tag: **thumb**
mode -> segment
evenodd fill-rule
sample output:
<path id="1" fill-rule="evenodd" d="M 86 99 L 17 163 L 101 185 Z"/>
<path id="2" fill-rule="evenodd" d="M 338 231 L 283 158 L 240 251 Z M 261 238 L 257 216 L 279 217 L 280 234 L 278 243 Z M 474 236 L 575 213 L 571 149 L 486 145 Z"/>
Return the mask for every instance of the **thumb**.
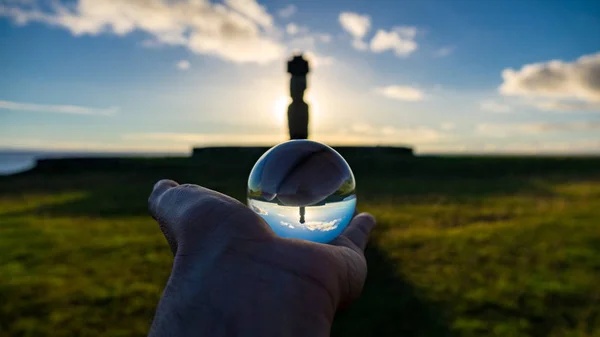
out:
<path id="1" fill-rule="evenodd" d="M 180 185 L 174 181 L 170 180 L 160 180 L 155 184 L 148 200 L 148 207 L 151 214 L 154 219 L 158 222 L 159 226 L 169 245 L 174 255 L 178 247 L 173 230 L 173 229 L 169 227 L 164 215 L 159 206 L 159 202 L 167 191 Z"/>
<path id="2" fill-rule="evenodd" d="M 361 213 L 354 217 L 348 226 L 340 236 L 333 243 L 334 245 L 345 246 L 354 250 L 359 250 L 360 254 L 365 249 L 371 232 L 377 223 L 375 219 L 370 213 Z M 353 248 L 351 244 L 355 245 Z"/>
<path id="3" fill-rule="evenodd" d="M 179 184 L 172 180 L 164 179 L 159 181 L 155 184 L 148 200 L 148 204 L 151 215 L 155 218 L 159 216 L 159 210 L 158 205 L 161 198 L 165 192 L 174 187 L 180 186 Z"/>

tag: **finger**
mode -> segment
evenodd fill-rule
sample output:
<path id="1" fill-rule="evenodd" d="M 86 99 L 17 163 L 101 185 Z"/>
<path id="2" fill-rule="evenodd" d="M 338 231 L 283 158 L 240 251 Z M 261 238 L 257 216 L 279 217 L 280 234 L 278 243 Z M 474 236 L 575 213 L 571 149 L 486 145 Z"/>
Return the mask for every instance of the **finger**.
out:
<path id="1" fill-rule="evenodd" d="M 159 201 L 166 191 L 179 185 L 178 183 L 172 180 L 164 179 L 159 181 L 155 184 L 148 200 L 150 212 L 155 219 L 157 218 L 158 205 Z"/>
<path id="2" fill-rule="evenodd" d="M 160 201 L 166 192 L 171 189 L 179 185 L 175 181 L 169 180 L 161 180 L 155 184 L 148 200 L 149 210 L 153 218 L 158 222 L 159 226 L 169 245 L 173 254 L 175 254 L 177 250 L 178 244 L 173 234 L 173 230 L 168 227 L 166 219 L 162 218 L 158 206 Z"/>
<path id="3" fill-rule="evenodd" d="M 367 244 L 370 234 L 372 230 L 376 224 L 376 220 L 371 214 L 367 213 L 361 213 L 353 218 L 348 226 L 340 236 L 348 240 L 339 240 L 338 243 L 340 245 L 348 246 L 348 241 L 355 245 L 359 249 L 362 251 L 364 250 Z M 353 246 L 348 248 L 354 248 Z"/>

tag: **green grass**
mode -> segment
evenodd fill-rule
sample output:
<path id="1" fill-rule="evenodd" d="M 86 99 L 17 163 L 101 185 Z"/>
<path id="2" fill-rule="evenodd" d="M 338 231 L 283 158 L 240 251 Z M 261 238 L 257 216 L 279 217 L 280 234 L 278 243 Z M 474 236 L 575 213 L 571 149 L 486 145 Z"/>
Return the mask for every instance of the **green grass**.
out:
<path id="1" fill-rule="evenodd" d="M 370 273 L 362 297 L 349 308 L 338 313 L 332 334 L 336 336 L 600 336 L 600 158 L 454 157 L 425 157 L 409 158 L 375 155 L 348 158 L 357 179 L 359 209 L 375 214 L 379 223 L 367 252 Z M 146 210 L 146 199 L 155 180 L 166 178 L 200 184 L 244 200 L 247 176 L 257 156 L 242 153 L 234 158 L 215 154 L 213 158 L 133 159 L 90 161 L 45 161 L 34 171 L 11 177 L 0 178 L 0 336 L 145 336 L 159 297 L 171 269 L 171 255 L 163 237 Z"/>

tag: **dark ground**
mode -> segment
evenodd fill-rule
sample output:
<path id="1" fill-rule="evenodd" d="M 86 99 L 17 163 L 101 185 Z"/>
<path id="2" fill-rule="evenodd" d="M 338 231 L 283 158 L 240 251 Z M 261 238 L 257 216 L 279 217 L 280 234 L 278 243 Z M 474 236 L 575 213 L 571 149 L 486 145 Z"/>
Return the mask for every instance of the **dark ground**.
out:
<path id="1" fill-rule="evenodd" d="M 502 157 L 411 157 L 374 152 L 370 155 L 347 155 L 357 181 L 359 210 L 373 212 L 379 223 L 367 252 L 370 273 L 362 297 L 348 309 L 339 313 L 332 331 L 335 336 L 600 336 L 600 158 Z M 234 156 L 214 154 L 197 158 L 72 160 L 42 162 L 34 171 L 0 179 L 0 336 L 142 336 L 147 332 L 152 315 L 170 270 L 171 254 L 162 235 L 146 210 L 146 199 L 155 181 L 164 178 L 199 184 L 244 200 L 247 176 L 258 155 L 250 151 Z"/>

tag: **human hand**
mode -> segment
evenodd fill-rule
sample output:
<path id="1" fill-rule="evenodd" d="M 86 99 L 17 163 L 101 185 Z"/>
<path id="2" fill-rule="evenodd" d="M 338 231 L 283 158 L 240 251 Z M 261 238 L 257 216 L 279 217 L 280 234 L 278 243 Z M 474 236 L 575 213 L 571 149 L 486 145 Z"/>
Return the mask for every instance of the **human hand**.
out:
<path id="1" fill-rule="evenodd" d="M 238 201 L 220 193 L 195 185 L 180 185 L 168 179 L 157 182 L 149 199 L 149 211 L 157 221 L 170 246 L 175 258 L 172 272 L 159 304 L 149 336 L 328 336 L 336 309 L 348 304 L 360 294 L 367 274 L 367 266 L 363 251 L 376 220 L 370 215 L 365 213 L 356 216 L 341 235 L 328 245 L 278 237 L 260 216 Z"/>

